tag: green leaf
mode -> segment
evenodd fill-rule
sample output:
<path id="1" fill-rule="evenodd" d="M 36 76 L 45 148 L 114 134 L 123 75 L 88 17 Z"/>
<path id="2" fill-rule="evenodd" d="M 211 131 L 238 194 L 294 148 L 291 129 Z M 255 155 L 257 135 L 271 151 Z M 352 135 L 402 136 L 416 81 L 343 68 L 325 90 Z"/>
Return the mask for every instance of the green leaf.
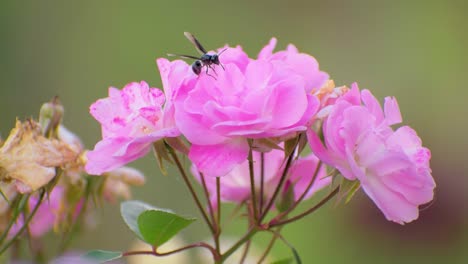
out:
<path id="1" fill-rule="evenodd" d="M 308 141 L 307 136 L 305 132 L 303 132 L 299 134 L 298 139 L 299 137 L 298 148 L 298 153 L 300 154 L 304 150 L 307 145 L 308 147 Z"/>
<path id="2" fill-rule="evenodd" d="M 55 170 L 55 175 L 49 183 L 45 186 L 48 197 L 51 193 L 53 189 L 58 183 L 60 179 L 63 174 L 64 170 L 59 167 L 56 167 Z"/>
<path id="3" fill-rule="evenodd" d="M 286 259 L 277 260 L 277 261 L 270 263 L 273 264 L 289 264 L 294 260 L 290 258 L 286 258 Z"/>
<path id="4" fill-rule="evenodd" d="M 290 208 L 293 204 L 295 200 L 294 197 L 294 189 L 295 183 L 286 183 L 278 198 L 275 202 L 276 209 L 280 212 L 284 212 Z M 286 188 L 286 190 L 283 189 Z"/>
<path id="5" fill-rule="evenodd" d="M 13 218 L 16 219 L 16 218 L 19 214 L 23 212 L 24 208 L 27 206 L 30 195 L 28 194 L 24 195 L 22 195 L 19 201 L 19 204 L 13 208 Z"/>
<path id="6" fill-rule="evenodd" d="M 149 210 L 142 213 L 138 218 L 138 226 L 142 236 L 146 242 L 156 247 L 160 246 L 166 242 L 180 231 L 196 220 L 197 219 L 191 218 L 185 218 L 166 210 L 157 209 L 155 210 Z"/>
<path id="7" fill-rule="evenodd" d="M 10 207 L 10 202 L 8 198 L 4 193 L 0 187 L 0 196 L 2 196 L 2 197 L 6 202 Z"/>
<path id="8" fill-rule="evenodd" d="M 277 144 L 279 143 L 271 139 L 265 138 L 261 139 L 255 139 L 252 144 L 253 149 L 258 148 L 262 149 L 263 148 L 269 148 L 278 150 L 282 150 L 284 149 Z"/>
<path id="9" fill-rule="evenodd" d="M 351 199 L 360 187 L 360 182 L 356 180 L 355 181 L 351 181 L 347 179 L 340 175 L 341 180 L 339 193 L 338 193 L 336 201 L 336 205 L 340 203 L 344 198 L 344 203 L 347 204 Z"/>
<path id="10" fill-rule="evenodd" d="M 296 137 L 294 138 L 289 139 L 284 142 L 284 149 L 285 157 L 289 157 L 289 155 L 290 155 L 294 152 L 295 148 L 296 147 L 298 142 L 298 138 Z"/>
<path id="11" fill-rule="evenodd" d="M 122 257 L 122 253 L 120 252 L 112 251 L 96 250 L 92 250 L 94 251 L 90 251 L 83 255 L 82 256 L 84 259 L 99 263 L 103 263 L 117 259 L 121 258 Z"/>
<path id="12" fill-rule="evenodd" d="M 347 204 L 358 190 L 359 190 L 360 186 L 360 182 L 359 181 L 355 181 L 351 188 L 349 190 L 345 200 L 345 204 Z"/>
<path id="13" fill-rule="evenodd" d="M 144 212 L 148 210 L 156 209 L 156 208 L 146 203 L 139 201 L 133 200 L 131 201 L 126 201 L 121 203 L 121 215 L 123 219 L 127 225 L 141 240 L 145 240 L 141 233 L 140 234 L 140 230 L 138 226 L 138 217 Z"/>

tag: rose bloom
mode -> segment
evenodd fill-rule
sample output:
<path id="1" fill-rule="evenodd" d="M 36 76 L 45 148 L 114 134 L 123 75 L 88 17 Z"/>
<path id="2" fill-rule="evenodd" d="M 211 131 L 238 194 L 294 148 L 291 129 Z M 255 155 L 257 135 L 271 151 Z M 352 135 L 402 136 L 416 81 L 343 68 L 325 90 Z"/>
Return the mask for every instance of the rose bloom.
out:
<path id="1" fill-rule="evenodd" d="M 236 166 L 225 176 L 220 178 L 220 197 L 222 202 L 226 202 L 241 203 L 251 198 L 251 194 L 249 164 L 247 160 Z M 293 185 L 294 200 L 297 200 L 305 192 L 307 187 L 311 181 L 315 170 L 320 161 L 312 154 L 299 158 L 292 163 L 289 169 L 285 186 Z M 264 195 L 265 201 L 268 201 L 272 196 L 279 182 L 283 172 L 285 160 L 284 151 L 280 150 L 273 150 L 264 154 Z M 305 196 L 305 199 L 309 198 L 317 191 L 331 183 L 331 177 L 326 177 L 326 171 L 324 165 L 319 170 L 312 186 Z M 261 176 L 261 152 L 253 152 L 254 176 L 254 180 L 257 194 L 260 194 Z M 210 201 L 213 207 L 216 208 L 217 202 L 216 177 L 204 177 L 210 196 Z M 201 183 L 201 176 L 196 167 L 193 165 L 191 170 L 196 179 Z"/>
<path id="2" fill-rule="evenodd" d="M 412 128 L 405 126 L 393 130 L 391 126 L 401 122 L 401 115 L 396 99 L 391 97 L 385 98 L 385 104 L 383 110 L 374 96 L 367 90 L 359 91 L 357 85 L 353 84 L 350 91 L 345 94 L 335 102 L 327 117 L 323 121 L 324 146 L 315 131 L 308 130 L 308 136 L 311 147 L 315 154 L 324 162 L 338 169 L 344 177 L 350 180 L 359 180 L 362 188 L 367 195 L 372 199 L 388 220 L 403 224 L 417 219 L 419 213 L 418 206 L 432 200 L 435 183 L 431 175 L 431 170 L 429 166 L 430 152 L 427 148 L 422 147 L 421 140 Z"/>
<path id="3" fill-rule="evenodd" d="M 309 122 L 317 111 L 319 106 L 319 100 L 309 92 L 325 83 L 329 75 L 318 70 L 318 64 L 313 57 L 300 53 L 291 46 L 285 51 L 272 54 L 275 39 L 261 51 L 258 59 L 249 59 L 239 46 L 235 48 L 228 48 L 220 57 L 224 70 L 217 66 L 206 75 L 205 67 L 199 77 L 192 73 L 189 65 L 179 61 L 172 62 L 173 67 L 163 66 L 163 83 L 175 90 L 173 98 L 176 125 L 192 145 L 188 156 L 199 170 L 207 176 L 222 176 L 227 174 L 237 165 L 246 160 L 249 149 L 248 139 L 256 139 L 287 136 L 299 131 L 305 131 Z M 159 59 L 158 66 L 169 64 L 165 59 Z M 170 68 L 169 74 L 165 71 Z"/>
<path id="4" fill-rule="evenodd" d="M 142 81 L 128 84 L 121 90 L 111 87 L 109 90 L 109 97 L 96 101 L 90 108 L 90 112 L 97 121 L 101 123 L 103 139 L 95 145 L 94 150 L 88 152 L 87 157 L 86 171 L 90 174 L 98 175 L 120 167 L 147 154 L 151 147 L 152 143 L 166 137 L 176 137 L 181 134 L 174 125 L 174 121 L 170 119 L 170 115 L 166 118 L 163 106 L 166 100 L 164 94 L 158 88 L 150 88 L 146 82 Z"/>

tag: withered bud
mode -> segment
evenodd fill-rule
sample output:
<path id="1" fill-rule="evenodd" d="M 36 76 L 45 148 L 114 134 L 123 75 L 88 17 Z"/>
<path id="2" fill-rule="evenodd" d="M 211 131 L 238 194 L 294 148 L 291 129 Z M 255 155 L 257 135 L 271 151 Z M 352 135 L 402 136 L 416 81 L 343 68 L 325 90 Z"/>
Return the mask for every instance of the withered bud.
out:
<path id="1" fill-rule="evenodd" d="M 19 192 L 24 193 L 28 193 L 34 191 L 47 184 L 55 175 L 55 168 L 65 166 L 65 164 L 74 160 L 79 154 L 67 144 L 61 141 L 54 139 L 49 139 L 43 136 L 41 126 L 33 120 L 28 120 L 23 123 L 17 120 L 15 129 L 14 127 L 3 145 L 0 149 L 0 170 L 4 172 L 0 176 L 0 181 L 5 181 L 16 180 L 15 184 Z"/>
<path id="2" fill-rule="evenodd" d="M 54 97 L 51 101 L 42 105 L 40 110 L 39 117 L 39 122 L 42 128 L 42 133 L 47 137 L 57 137 L 58 133 L 58 129 L 61 122 L 64 112 L 64 108 L 57 97 Z"/>

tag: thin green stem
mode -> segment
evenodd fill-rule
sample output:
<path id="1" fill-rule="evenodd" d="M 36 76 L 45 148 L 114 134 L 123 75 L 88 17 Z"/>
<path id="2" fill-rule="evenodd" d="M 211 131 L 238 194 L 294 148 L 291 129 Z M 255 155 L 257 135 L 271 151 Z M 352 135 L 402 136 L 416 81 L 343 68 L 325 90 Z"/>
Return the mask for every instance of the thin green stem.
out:
<path id="1" fill-rule="evenodd" d="M 180 173 L 196 204 L 204 220 L 213 234 L 216 234 L 216 230 L 213 225 L 208 218 L 208 217 L 191 183 L 179 159 L 177 155 L 172 148 L 168 148 L 168 150 L 178 169 Z"/>
<path id="2" fill-rule="evenodd" d="M 253 218 L 254 218 L 256 222 L 258 218 L 258 214 L 256 198 L 255 184 L 254 171 L 253 156 L 252 149 L 250 146 L 249 151 L 248 160 L 249 166 L 250 184 L 251 192 L 251 196 L 253 212 Z"/>
<path id="3" fill-rule="evenodd" d="M 260 157 L 260 195 L 259 200 L 260 198 L 259 205 L 259 213 L 261 214 L 263 213 L 264 197 L 264 185 L 265 167 L 265 156 L 264 152 L 261 152 Z"/>
<path id="4" fill-rule="evenodd" d="M 13 226 L 21 212 L 23 211 L 28 202 L 30 195 L 28 194 L 22 196 L 14 202 L 11 206 L 11 208 L 15 208 L 18 204 L 19 207 L 13 212 L 13 216 L 0 238 L 0 245 L 2 245 L 8 234 L 12 226 Z"/>
<path id="5" fill-rule="evenodd" d="M 231 212 L 227 218 L 226 222 L 223 224 L 226 226 L 228 226 L 237 215 L 238 213 L 239 215 L 240 209 L 246 204 L 245 200 L 244 202 L 238 203 L 234 209 Z"/>
<path id="6" fill-rule="evenodd" d="M 265 218 L 273 204 L 277 197 L 280 191 L 280 190 L 284 183 L 287 177 L 289 169 L 291 165 L 293 158 L 294 154 L 294 150 L 289 156 L 288 158 L 282 174 L 279 182 L 276 188 L 265 209 L 258 222 L 261 223 L 261 221 Z"/>
<path id="7" fill-rule="evenodd" d="M 218 217 L 217 215 L 218 223 L 221 223 L 221 196 L 220 194 L 221 190 L 220 181 L 220 177 L 217 177 L 216 180 L 216 193 L 217 207 L 217 211 Z M 220 227 L 220 224 L 219 225 Z"/>
<path id="8" fill-rule="evenodd" d="M 216 249 L 217 254 L 220 255 L 221 255 L 220 241 L 221 229 L 221 210 L 220 191 L 220 178 L 218 177 L 216 177 L 216 189 L 217 209 L 217 214 L 216 223 L 216 234 L 214 234 L 214 238 Z M 210 205 L 211 205 L 210 201 L 208 201 Z"/>
<path id="9" fill-rule="evenodd" d="M 208 204 L 208 209 L 212 220 L 213 228 L 214 226 L 216 230 L 217 229 L 216 220 L 214 210 L 212 205 L 210 201 L 210 198 L 204 175 L 202 174 L 204 173 L 199 172 L 200 177 L 204 193 Z"/>
<path id="10" fill-rule="evenodd" d="M 285 220 L 282 220 L 275 218 L 271 220 L 268 226 L 270 227 L 281 226 L 298 220 L 312 213 L 321 207 L 325 204 L 338 193 L 339 189 L 339 185 L 329 194 L 318 203 L 318 204 L 304 212 L 298 215 Z"/>
<path id="11" fill-rule="evenodd" d="M 278 219 L 286 216 L 296 208 L 305 198 L 305 197 L 310 190 L 314 184 L 318 175 L 319 172 L 323 162 L 319 161 L 316 167 L 311 180 L 305 190 L 293 205 L 285 211 L 280 214 L 281 215 Z"/>
<path id="12" fill-rule="evenodd" d="M 0 250 L 0 255 L 4 253 L 15 240 L 24 232 L 33 218 L 42 202 L 45 194 L 47 192 L 43 189 L 41 189 L 39 199 L 34 208 L 25 220 L 23 225 L 20 230 L 16 233 L 14 237 L 9 240 Z"/>
<path id="13" fill-rule="evenodd" d="M 273 247 L 277 239 L 277 236 L 273 236 L 268 245 L 266 249 L 257 263 L 259 264 L 263 262 L 266 258 Z M 279 228 L 278 226 L 277 233 L 279 234 L 281 232 L 282 226 L 280 226 Z"/>
<path id="14" fill-rule="evenodd" d="M 219 260 L 221 258 L 220 257 L 217 253 L 214 248 L 207 244 L 203 242 L 193 244 L 174 250 L 162 253 L 158 253 L 154 247 L 153 250 L 147 251 L 131 251 L 125 252 L 121 255 L 124 257 L 132 256 L 137 255 L 151 255 L 161 257 L 170 255 L 183 251 L 190 249 L 199 247 L 208 249 L 212 254 L 215 260 Z"/>
<path id="15" fill-rule="evenodd" d="M 88 209 L 89 199 L 91 188 L 91 183 L 88 177 L 86 184 L 85 195 L 82 201 L 82 207 L 78 206 L 79 201 L 72 205 L 74 207 L 73 212 L 78 208 L 79 210 L 77 216 L 71 216 L 68 218 L 72 223 L 66 234 L 64 234 L 63 238 L 60 243 L 58 249 L 59 254 L 63 254 L 69 246 L 72 240 L 74 234 L 79 231 L 80 225 L 84 220 L 85 216 L 85 213 Z"/>
<path id="16" fill-rule="evenodd" d="M 251 243 L 252 240 L 248 240 L 245 245 L 242 255 L 241 260 L 240 259 L 239 263 L 242 264 L 244 263 L 249 251 Z"/>
<path id="17" fill-rule="evenodd" d="M 221 256 L 220 263 L 222 263 L 231 255 L 241 246 L 252 238 L 252 236 L 256 234 L 259 231 L 258 227 L 252 226 L 244 236 L 238 241 L 229 249 L 224 253 Z"/>

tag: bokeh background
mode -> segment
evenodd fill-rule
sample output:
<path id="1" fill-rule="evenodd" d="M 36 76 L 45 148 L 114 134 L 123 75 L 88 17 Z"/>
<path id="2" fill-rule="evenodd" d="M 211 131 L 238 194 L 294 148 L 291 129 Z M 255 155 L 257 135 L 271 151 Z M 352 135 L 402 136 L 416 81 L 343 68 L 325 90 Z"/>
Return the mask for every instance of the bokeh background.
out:
<path id="1" fill-rule="evenodd" d="M 468 263 L 468 121 L 466 76 L 468 72 L 468 5 L 466 1 L 304 1 L 119 1 L 4 1 L 0 2 L 0 133 L 5 138 L 17 118 L 36 117 L 41 104 L 57 94 L 66 108 L 65 124 L 80 136 L 89 149 L 100 139 L 99 126 L 88 113 L 88 106 L 98 98 L 105 97 L 109 86 L 121 87 L 131 81 L 147 80 L 152 86 L 161 87 L 155 59 L 169 53 L 196 53 L 183 34 L 184 30 L 194 33 L 208 49 L 213 49 L 228 43 L 232 45 L 240 44 L 253 57 L 272 36 L 279 38 L 279 49 L 293 42 L 300 50 L 316 57 L 322 69 L 328 72 L 339 86 L 357 81 L 361 88 L 369 88 L 380 100 L 389 95 L 397 96 L 405 122 L 417 130 L 425 145 L 431 149 L 433 175 L 438 185 L 434 203 L 422 211 L 419 220 L 403 226 L 388 222 L 362 192 L 347 206 L 327 206 L 305 220 L 284 229 L 284 235 L 296 248 L 306 263 Z M 165 177 L 160 174 L 153 159 L 148 157 L 133 164 L 147 175 L 147 185 L 134 190 L 134 197 L 161 207 L 172 208 L 183 215 L 198 215 L 180 179 L 175 174 Z M 118 204 L 99 212 L 100 223 L 95 230 L 86 233 L 74 242 L 74 248 L 81 250 L 96 249 L 125 250 L 135 241 L 120 219 Z M 190 242 L 206 236 L 208 232 L 201 221 L 183 232 L 183 239 Z M 289 250 L 278 242 L 273 254 L 277 260 L 290 256 Z M 233 231 L 242 229 L 234 223 Z"/>

